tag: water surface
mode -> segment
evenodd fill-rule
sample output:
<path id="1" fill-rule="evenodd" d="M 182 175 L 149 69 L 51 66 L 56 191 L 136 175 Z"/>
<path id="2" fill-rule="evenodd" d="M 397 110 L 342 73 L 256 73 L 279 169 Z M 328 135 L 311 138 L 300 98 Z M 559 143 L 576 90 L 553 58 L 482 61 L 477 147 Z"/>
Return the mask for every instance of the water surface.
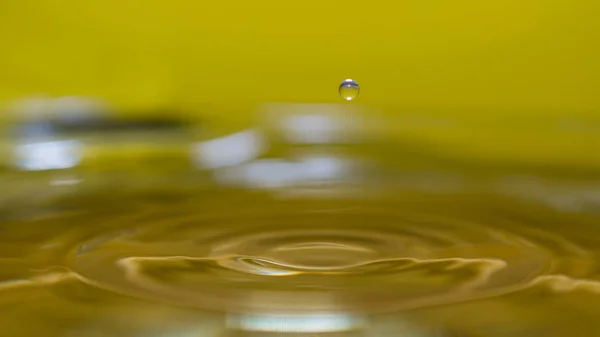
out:
<path id="1" fill-rule="evenodd" d="M 367 147 L 351 151 L 302 149 L 305 166 L 286 166 L 288 174 L 273 180 L 274 172 L 282 172 L 281 162 L 272 158 L 258 159 L 227 174 L 192 172 L 173 174 L 145 172 L 97 173 L 7 173 L 4 178 L 12 193 L 3 197 L 1 231 L 0 336 L 135 336 L 139 335 L 232 336 L 263 334 L 331 334 L 343 336 L 594 336 L 600 327 L 593 318 L 600 305 L 597 259 L 599 249 L 597 183 L 579 174 L 476 169 L 426 169 L 408 165 L 388 155 L 381 157 Z M 233 183 L 224 177 L 238 178 Z"/>

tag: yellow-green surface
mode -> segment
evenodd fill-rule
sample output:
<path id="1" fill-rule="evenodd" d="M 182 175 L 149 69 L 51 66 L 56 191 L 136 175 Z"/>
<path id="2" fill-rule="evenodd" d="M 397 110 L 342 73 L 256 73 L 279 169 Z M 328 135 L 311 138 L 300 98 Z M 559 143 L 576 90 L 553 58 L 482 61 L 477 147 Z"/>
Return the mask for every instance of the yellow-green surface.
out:
<path id="1" fill-rule="evenodd" d="M 600 167 L 600 157 L 590 154 L 598 148 L 600 67 L 600 23 L 596 20 L 600 5 L 592 0 L 420 1 L 271 1 L 133 1 L 11 0 L 0 3 L 0 99 L 6 100 L 38 93 L 53 95 L 80 95 L 104 98 L 124 116 L 167 110 L 187 116 L 201 116 L 222 124 L 236 125 L 231 130 L 246 127 L 259 103 L 277 101 L 308 102 L 341 102 L 336 89 L 340 81 L 351 76 L 362 85 L 358 103 L 378 108 L 387 117 L 414 115 L 458 120 L 457 126 L 444 130 L 413 127 L 391 132 L 399 138 L 425 144 L 447 154 L 472 158 L 547 164 L 572 163 L 589 167 Z M 562 123 L 581 125 L 573 131 L 560 131 Z M 399 127 L 403 122 L 394 120 L 390 124 Z"/>
<path id="2" fill-rule="evenodd" d="M 173 106 L 183 102 L 226 105 L 233 108 L 236 103 L 268 101 L 338 101 L 334 93 L 338 82 L 348 77 L 356 79 L 363 87 L 362 102 L 409 108 L 504 109 L 511 111 L 516 109 L 587 110 L 600 107 L 597 89 L 600 84 L 599 52 L 600 24 L 596 19 L 600 5 L 592 0 L 560 1 L 553 0 L 459 1 L 317 1 L 287 2 L 268 0 L 255 2 L 239 1 L 134 1 L 12 0 L 3 2 L 0 8 L 2 53 L 0 60 L 2 97 L 41 92 L 56 94 L 81 94 L 105 97 L 120 106 L 141 109 L 156 105 Z"/>

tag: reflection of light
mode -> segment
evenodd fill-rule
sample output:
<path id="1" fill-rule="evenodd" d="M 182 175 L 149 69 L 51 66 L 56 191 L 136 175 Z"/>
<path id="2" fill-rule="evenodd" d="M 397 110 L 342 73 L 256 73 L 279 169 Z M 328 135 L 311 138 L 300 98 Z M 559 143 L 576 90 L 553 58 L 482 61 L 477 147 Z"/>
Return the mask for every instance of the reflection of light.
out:
<path id="1" fill-rule="evenodd" d="M 343 314 L 331 314 L 289 315 L 230 315 L 227 319 L 228 328 L 248 331 L 277 332 L 317 333 L 352 330 L 362 328 L 366 326 L 366 319 L 362 317 L 358 316 Z"/>
<path id="2" fill-rule="evenodd" d="M 286 137 L 291 141 L 298 143 L 309 144 L 320 144 L 333 142 L 339 132 L 340 125 L 334 116 L 321 115 L 315 114 L 311 114 L 307 115 L 298 115 L 292 116 L 283 121 L 286 133 Z"/>
<path id="3" fill-rule="evenodd" d="M 342 175 L 347 168 L 347 163 L 338 158 L 326 156 L 317 156 L 313 157 L 309 157 L 300 163 L 303 172 L 306 178 L 316 180 L 333 180 Z"/>
<path id="4" fill-rule="evenodd" d="M 242 163 L 253 159 L 260 155 L 264 149 L 265 145 L 262 135 L 258 131 L 252 130 L 248 130 L 220 138 L 194 144 L 193 150 L 193 158 L 198 166 L 208 168 L 217 168 L 238 165 Z"/>
<path id="5" fill-rule="evenodd" d="M 251 186 L 264 187 L 273 187 L 271 188 L 281 187 L 292 184 L 297 180 L 299 173 L 297 168 L 294 163 L 287 162 L 279 160 L 263 160 L 245 164 L 237 173 L 239 178 L 244 179 L 243 183 Z"/>
<path id="6" fill-rule="evenodd" d="M 256 188 L 278 188 L 311 183 L 335 182 L 344 178 L 349 171 L 348 163 L 344 159 L 326 156 L 316 156 L 312 157 L 306 157 L 299 161 L 286 161 L 279 159 L 267 159 L 254 161 L 241 166 L 215 172 L 218 180 L 222 183 L 230 183 L 243 185 Z"/>
<path id="7" fill-rule="evenodd" d="M 288 142 L 298 144 L 318 144 L 345 143 L 358 141 L 357 134 L 364 129 L 363 110 L 357 105 L 309 103 L 268 103 L 263 107 L 267 123 Z"/>
<path id="8" fill-rule="evenodd" d="M 81 144 L 76 141 L 53 141 L 51 142 L 43 142 L 18 145 L 15 150 L 16 160 L 16 166 L 21 169 L 33 171 L 38 170 L 65 169 L 74 167 L 81 161 Z"/>

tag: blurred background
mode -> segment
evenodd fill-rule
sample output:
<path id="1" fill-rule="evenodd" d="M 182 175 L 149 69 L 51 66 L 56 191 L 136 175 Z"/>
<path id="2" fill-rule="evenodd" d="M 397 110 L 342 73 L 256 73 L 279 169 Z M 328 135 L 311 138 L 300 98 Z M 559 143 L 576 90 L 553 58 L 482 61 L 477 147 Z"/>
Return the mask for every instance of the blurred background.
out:
<path id="1" fill-rule="evenodd" d="M 0 99 L 4 104 L 3 120 L 26 115 L 22 104 L 45 105 L 40 99 L 64 98 L 58 109 L 82 108 L 69 97 L 102 103 L 103 111 L 122 119 L 154 119 L 209 124 L 212 136 L 238 132 L 255 124 L 262 105 L 269 102 L 308 103 L 342 103 L 336 88 L 345 77 L 357 80 L 361 87 L 360 98 L 352 102 L 383 118 L 386 128 L 377 131 L 395 139 L 420 146 L 441 156 L 496 163 L 599 169 L 600 157 L 594 153 L 600 144 L 600 95 L 596 94 L 600 84 L 600 23 L 596 20 L 600 7 L 596 1 L 516 0 L 485 2 L 468 0 L 423 2 L 419 1 L 318 1 L 286 2 L 266 0 L 257 2 L 137 1 L 18 0 L 0 3 Z"/>

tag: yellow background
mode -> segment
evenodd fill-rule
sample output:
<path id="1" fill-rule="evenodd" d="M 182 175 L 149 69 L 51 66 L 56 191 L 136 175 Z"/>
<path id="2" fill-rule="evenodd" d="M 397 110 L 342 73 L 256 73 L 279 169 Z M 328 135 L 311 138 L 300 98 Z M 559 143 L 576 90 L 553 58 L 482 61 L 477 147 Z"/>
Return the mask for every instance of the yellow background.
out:
<path id="1" fill-rule="evenodd" d="M 599 146 L 600 70 L 600 4 L 595 0 L 513 0 L 487 1 L 474 0 L 342 1 L 313 0 L 297 1 L 265 0 L 261 1 L 51 0 L 4 0 L 0 4 L 0 99 L 5 100 L 37 93 L 53 95 L 84 95 L 105 99 L 123 114 L 131 115 L 164 109 L 236 122 L 246 120 L 258 103 L 274 101 L 313 102 L 340 102 L 336 87 L 342 79 L 350 77 L 359 81 L 362 89 L 359 103 L 378 108 L 388 116 L 413 114 L 455 119 L 464 123 L 449 131 L 410 129 L 402 134 L 408 138 L 424 138 L 449 151 L 471 156 L 509 158 L 525 161 L 578 161 L 585 165 L 600 165 L 593 151 Z M 553 129 L 564 117 L 576 118 L 586 132 L 560 132 Z"/>

